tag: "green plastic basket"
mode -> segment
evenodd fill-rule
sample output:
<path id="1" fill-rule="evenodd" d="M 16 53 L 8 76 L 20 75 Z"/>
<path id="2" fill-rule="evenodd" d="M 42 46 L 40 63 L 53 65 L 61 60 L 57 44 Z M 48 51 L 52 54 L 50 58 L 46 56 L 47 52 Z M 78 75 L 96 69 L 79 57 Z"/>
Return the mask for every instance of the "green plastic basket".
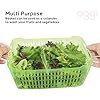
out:
<path id="1" fill-rule="evenodd" d="M 11 49 L 9 53 L 8 65 L 12 75 L 18 88 L 23 89 L 31 89 L 36 88 L 34 89 L 47 88 L 56 88 L 65 87 L 80 86 L 85 80 L 89 71 L 92 61 L 91 62 L 91 57 L 82 38 L 81 37 L 77 37 L 73 36 L 74 37 L 66 38 L 58 38 L 50 39 L 52 38 L 46 39 L 14 39 L 11 44 Z M 86 62 L 83 66 L 79 67 L 71 68 L 65 68 L 51 69 L 47 69 L 48 70 L 48 74 L 46 70 L 46 69 L 30 70 L 20 70 L 13 67 L 14 65 L 12 63 L 12 51 L 16 56 L 17 51 L 16 49 L 18 45 L 19 44 L 23 46 L 36 46 L 45 44 L 47 41 L 60 42 L 68 43 L 71 42 L 76 45 L 79 45 L 79 49 L 86 55 Z"/>

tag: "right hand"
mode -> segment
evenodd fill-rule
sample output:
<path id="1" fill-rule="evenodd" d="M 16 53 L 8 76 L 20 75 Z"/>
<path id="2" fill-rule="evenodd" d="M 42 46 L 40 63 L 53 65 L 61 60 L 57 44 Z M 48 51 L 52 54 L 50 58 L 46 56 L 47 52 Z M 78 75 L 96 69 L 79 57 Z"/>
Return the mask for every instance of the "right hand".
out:
<path id="1" fill-rule="evenodd" d="M 90 50 L 93 60 L 93 66 L 98 67 L 100 68 L 100 43 L 96 43 L 96 44 L 89 45 L 87 48 Z"/>

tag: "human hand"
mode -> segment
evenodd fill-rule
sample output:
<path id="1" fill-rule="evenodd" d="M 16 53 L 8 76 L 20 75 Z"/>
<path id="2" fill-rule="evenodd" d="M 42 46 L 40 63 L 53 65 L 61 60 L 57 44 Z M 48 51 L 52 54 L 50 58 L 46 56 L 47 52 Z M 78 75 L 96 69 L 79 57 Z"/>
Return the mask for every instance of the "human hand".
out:
<path id="1" fill-rule="evenodd" d="M 93 66 L 98 67 L 100 68 L 100 43 L 96 43 L 96 44 L 89 45 L 87 48 L 90 50 L 93 60 Z"/>
<path id="2" fill-rule="evenodd" d="M 0 43 L 0 64 L 4 64 L 6 61 L 4 60 L 6 60 L 8 56 L 9 48 L 8 46 L 2 43 Z"/>

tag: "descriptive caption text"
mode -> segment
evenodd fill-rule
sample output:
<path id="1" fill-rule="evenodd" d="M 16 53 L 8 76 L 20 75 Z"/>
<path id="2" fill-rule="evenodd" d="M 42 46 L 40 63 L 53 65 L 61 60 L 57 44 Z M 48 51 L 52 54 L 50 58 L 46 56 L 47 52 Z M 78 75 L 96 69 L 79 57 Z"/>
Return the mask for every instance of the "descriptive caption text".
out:
<path id="1" fill-rule="evenodd" d="M 60 23 L 58 18 L 56 17 L 54 17 L 44 16 L 43 12 L 31 12 L 17 11 L 12 11 L 14 12 L 9 11 L 5 11 L 5 23 L 10 24 L 17 24 L 15 23 L 20 24 L 56 24 Z"/>

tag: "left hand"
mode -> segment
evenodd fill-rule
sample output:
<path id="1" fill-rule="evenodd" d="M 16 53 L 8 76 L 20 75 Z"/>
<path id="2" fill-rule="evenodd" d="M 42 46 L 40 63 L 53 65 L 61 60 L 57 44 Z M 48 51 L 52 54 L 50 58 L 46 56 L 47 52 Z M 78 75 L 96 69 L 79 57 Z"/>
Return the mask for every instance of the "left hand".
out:
<path id="1" fill-rule="evenodd" d="M 2 43 L 0 43 L 0 64 L 5 64 L 6 61 L 4 60 L 6 60 L 8 56 L 9 48 L 8 46 Z"/>

